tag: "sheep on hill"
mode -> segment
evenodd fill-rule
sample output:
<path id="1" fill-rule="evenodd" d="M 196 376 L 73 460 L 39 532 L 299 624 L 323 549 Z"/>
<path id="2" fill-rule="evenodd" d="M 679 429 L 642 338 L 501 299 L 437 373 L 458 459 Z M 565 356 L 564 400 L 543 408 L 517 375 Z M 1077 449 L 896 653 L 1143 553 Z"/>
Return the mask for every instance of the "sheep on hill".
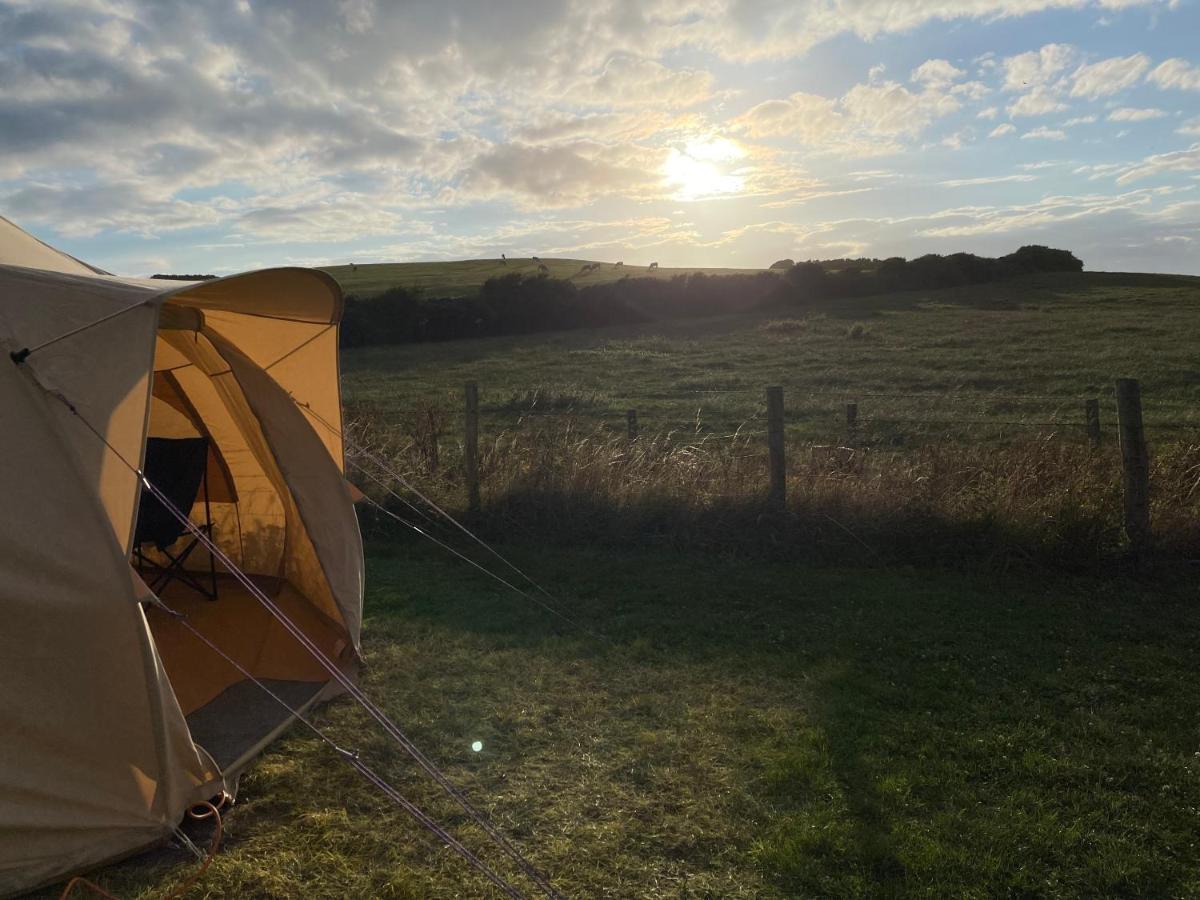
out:
<path id="1" fill-rule="evenodd" d="M 652 270 L 653 270 L 658 268 L 659 266 L 658 262 L 653 262 L 647 267 Z"/>

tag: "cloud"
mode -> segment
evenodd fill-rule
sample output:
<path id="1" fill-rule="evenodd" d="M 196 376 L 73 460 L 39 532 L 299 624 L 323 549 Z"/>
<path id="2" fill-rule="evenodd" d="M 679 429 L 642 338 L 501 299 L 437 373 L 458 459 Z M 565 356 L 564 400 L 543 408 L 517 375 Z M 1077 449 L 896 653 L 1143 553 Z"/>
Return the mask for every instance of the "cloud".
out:
<path id="1" fill-rule="evenodd" d="M 1110 121 L 1136 122 L 1164 118 L 1168 114 L 1163 110 L 1155 108 L 1137 108 L 1124 107 L 1113 110 L 1106 118 Z"/>
<path id="2" fill-rule="evenodd" d="M 1043 126 L 1031 130 L 1021 135 L 1021 140 L 1038 139 L 1061 141 L 1066 139 L 1066 134 L 1062 130 L 1052 129 Z"/>
<path id="3" fill-rule="evenodd" d="M 1063 127 L 1071 127 L 1084 124 L 1094 124 L 1097 120 L 1097 116 L 1094 114 L 1090 114 L 1086 115 L 1073 117 L 1063 122 Z"/>
<path id="4" fill-rule="evenodd" d="M 752 138 L 790 137 L 828 152 L 861 156 L 898 151 L 900 139 L 916 137 L 934 121 L 959 110 L 963 104 L 945 89 L 949 83 L 940 77 L 949 73 L 942 67 L 926 63 L 913 71 L 924 79 L 919 90 L 913 90 L 894 81 L 874 80 L 854 85 L 842 97 L 835 99 L 803 92 L 759 103 L 731 121 L 730 128 Z"/>
<path id="5" fill-rule="evenodd" d="M 645 106 L 652 97 L 656 107 L 674 108 L 689 107 L 710 99 L 713 93 L 714 78 L 710 72 L 689 68 L 671 69 L 655 60 L 622 55 L 611 58 L 599 75 L 567 93 L 566 99 L 583 104 L 617 107 Z"/>
<path id="6" fill-rule="evenodd" d="M 1003 88 L 1012 91 L 1021 91 L 1047 85 L 1077 59 L 1079 53 L 1073 46 L 1061 44 L 1048 44 L 1035 51 L 1025 52 L 1003 60 L 1004 81 Z"/>
<path id="7" fill-rule="evenodd" d="M 657 174 L 662 162 L 661 154 L 651 161 L 615 158 L 600 148 L 588 145 L 546 147 L 511 144 L 492 147 L 470 163 L 461 187 L 466 199 L 485 198 L 506 195 L 519 201 L 554 206 L 579 205 L 599 196 L 657 190 L 661 181 Z"/>
<path id="8" fill-rule="evenodd" d="M 1126 57 L 1114 57 L 1095 63 L 1080 66 L 1072 75 L 1071 96 L 1093 99 L 1114 95 L 1130 87 L 1138 82 L 1150 67 L 1150 59 L 1143 53 L 1139 52 Z"/>
<path id="9" fill-rule="evenodd" d="M 957 111 L 961 105 L 954 97 L 931 88 L 918 93 L 913 92 L 895 82 L 890 81 L 877 84 L 859 84 L 851 88 L 842 99 L 842 105 L 852 120 L 869 133 L 877 135 L 912 137 L 919 133 L 935 119 Z"/>
<path id="10" fill-rule="evenodd" d="M 1183 135 L 1200 137 L 1200 117 L 1196 117 L 1185 122 L 1176 130 L 1176 133 Z"/>
<path id="11" fill-rule="evenodd" d="M 1029 117 L 1045 115 L 1065 110 L 1069 107 L 1051 90 L 1041 86 L 1036 86 L 1008 106 L 1007 110 L 1010 116 L 1017 117 Z"/>
<path id="12" fill-rule="evenodd" d="M 1115 180 L 1122 185 L 1172 172 L 1189 172 L 1200 171 L 1200 143 L 1196 143 L 1187 149 L 1152 155 L 1129 167 Z"/>
<path id="13" fill-rule="evenodd" d="M 768 100 L 749 109 L 731 123 L 734 129 L 740 131 L 753 138 L 791 136 L 805 143 L 816 143 L 844 132 L 848 124 L 836 101 L 822 96 L 801 92 L 784 99 Z"/>
<path id="14" fill-rule="evenodd" d="M 965 77 L 966 72 L 954 66 L 945 59 L 931 59 L 926 61 L 912 71 L 910 75 L 910 82 L 933 85 L 944 87 Z"/>
<path id="15" fill-rule="evenodd" d="M 1010 123 L 1003 123 L 992 130 L 987 137 L 992 138 L 996 138 L 1005 136 L 1016 132 L 1016 127 Z"/>
<path id="16" fill-rule="evenodd" d="M 938 183 L 942 186 L 949 187 L 965 187 L 991 184 L 1035 181 L 1037 176 L 1026 174 L 1012 174 L 1008 175 L 986 176 L 972 178 L 947 180 Z"/>
<path id="17" fill-rule="evenodd" d="M 1146 76 L 1146 80 L 1163 89 L 1200 90 L 1200 66 L 1196 66 L 1181 58 L 1171 58 L 1161 63 Z"/>

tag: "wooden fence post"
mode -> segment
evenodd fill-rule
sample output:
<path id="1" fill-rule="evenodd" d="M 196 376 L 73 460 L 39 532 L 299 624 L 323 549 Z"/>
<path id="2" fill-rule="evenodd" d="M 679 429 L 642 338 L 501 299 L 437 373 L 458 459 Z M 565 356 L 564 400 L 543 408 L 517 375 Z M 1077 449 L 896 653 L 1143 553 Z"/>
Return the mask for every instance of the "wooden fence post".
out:
<path id="1" fill-rule="evenodd" d="M 766 388 L 767 410 L 767 423 L 770 481 L 768 500 L 771 507 L 778 511 L 786 511 L 786 471 L 783 391 L 779 385 Z"/>
<path id="2" fill-rule="evenodd" d="M 1098 448 L 1101 443 L 1101 433 L 1099 400 L 1095 398 L 1086 400 L 1085 406 L 1085 419 L 1087 435 L 1093 448 Z"/>
<path id="3" fill-rule="evenodd" d="M 636 409 L 629 409 L 627 412 L 627 419 L 628 437 L 631 442 L 638 437 L 639 429 Z"/>
<path id="4" fill-rule="evenodd" d="M 478 388 L 476 382 L 468 382 L 465 386 L 465 428 L 464 451 L 464 469 L 468 498 L 468 507 L 471 512 L 477 512 L 480 507 L 480 497 L 478 471 Z"/>
<path id="5" fill-rule="evenodd" d="M 1116 386 L 1120 443 L 1123 466 L 1123 486 L 1125 529 L 1136 561 L 1140 563 L 1147 552 L 1150 538 L 1149 481 L 1149 461 L 1144 432 L 1139 382 L 1134 379 L 1117 379 Z"/>
<path id="6" fill-rule="evenodd" d="M 857 421 L 858 406 L 856 402 L 850 402 L 845 405 L 846 423 L 847 427 L 851 432 L 856 427 Z"/>

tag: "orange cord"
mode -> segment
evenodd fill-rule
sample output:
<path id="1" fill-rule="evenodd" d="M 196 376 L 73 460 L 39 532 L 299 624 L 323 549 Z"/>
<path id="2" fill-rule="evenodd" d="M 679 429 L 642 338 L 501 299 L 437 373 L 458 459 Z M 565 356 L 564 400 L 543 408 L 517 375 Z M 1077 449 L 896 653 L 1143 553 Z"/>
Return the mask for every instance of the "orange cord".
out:
<path id="1" fill-rule="evenodd" d="M 177 888 L 162 900 L 177 900 L 191 888 L 212 862 L 219 848 L 223 832 L 222 818 L 216 805 L 206 801 L 202 801 L 186 811 L 189 817 L 198 820 L 215 818 L 215 829 L 210 847 L 205 859 L 195 872 Z M 76 887 L 81 885 L 107 900 L 119 900 L 95 883 L 81 876 L 77 876 L 69 880 L 58 900 L 66 900 L 74 891 Z M 194 812 L 199 807 L 208 809 L 199 813 Z"/>

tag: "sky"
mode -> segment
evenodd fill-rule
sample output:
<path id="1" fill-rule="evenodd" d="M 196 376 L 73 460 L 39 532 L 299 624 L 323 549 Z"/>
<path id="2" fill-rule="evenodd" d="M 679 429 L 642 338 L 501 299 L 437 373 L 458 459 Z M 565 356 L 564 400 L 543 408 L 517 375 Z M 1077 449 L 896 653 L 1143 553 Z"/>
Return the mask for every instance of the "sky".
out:
<path id="1" fill-rule="evenodd" d="M 777 260 L 967 252 L 997 256 L 1032 242 L 1070 249 L 1091 269 L 1200 273 L 1200 0 L 567 0 L 396 2 L 377 0 L 0 0 L 0 214 L 84 260 L 121 274 L 224 273 L 260 267 L 539 255 L 669 266 L 765 266 Z"/>

